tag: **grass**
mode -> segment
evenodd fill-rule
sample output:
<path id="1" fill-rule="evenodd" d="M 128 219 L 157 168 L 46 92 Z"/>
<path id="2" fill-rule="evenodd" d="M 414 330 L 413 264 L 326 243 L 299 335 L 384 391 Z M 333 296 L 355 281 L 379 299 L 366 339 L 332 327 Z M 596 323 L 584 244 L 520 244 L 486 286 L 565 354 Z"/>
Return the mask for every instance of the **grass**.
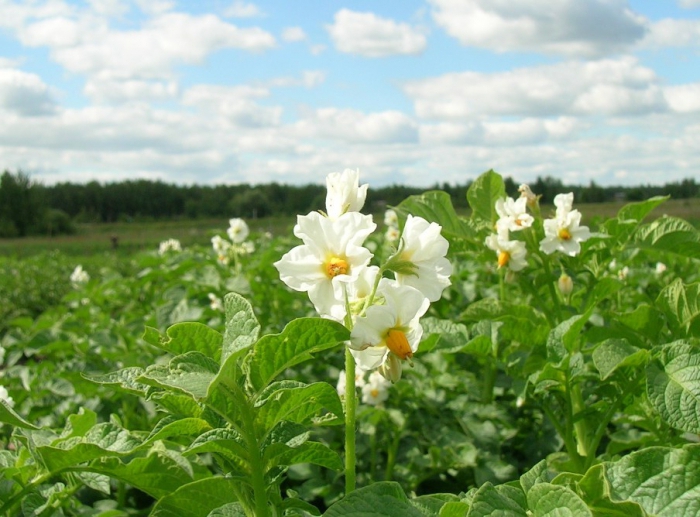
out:
<path id="1" fill-rule="evenodd" d="M 129 222 L 79 225 L 76 235 L 52 237 L 31 237 L 20 239 L 0 239 L 0 255 L 8 256 L 25 257 L 47 250 L 57 250 L 70 255 L 90 255 L 112 251 L 128 254 L 136 251 L 150 249 L 155 250 L 160 242 L 169 238 L 177 239 L 185 246 L 198 245 L 209 246 L 211 237 L 217 234 L 224 236 L 229 224 L 227 219 L 199 219 L 193 220 L 158 221 L 152 222 Z M 647 219 L 651 220 L 664 214 L 684 218 L 696 226 L 700 226 L 700 198 L 678 200 L 669 200 L 655 209 Z M 267 218 L 247 220 L 252 232 L 271 232 L 274 236 L 291 235 L 295 217 L 271 217 Z M 574 207 L 582 211 L 584 223 L 589 224 L 597 220 L 615 216 L 625 202 L 589 204 L 576 203 Z M 553 207 L 543 206 L 541 211 L 545 217 L 553 212 Z M 375 214 L 375 221 L 381 223 L 383 214 Z M 117 238 L 117 247 L 113 249 L 112 236 Z"/>

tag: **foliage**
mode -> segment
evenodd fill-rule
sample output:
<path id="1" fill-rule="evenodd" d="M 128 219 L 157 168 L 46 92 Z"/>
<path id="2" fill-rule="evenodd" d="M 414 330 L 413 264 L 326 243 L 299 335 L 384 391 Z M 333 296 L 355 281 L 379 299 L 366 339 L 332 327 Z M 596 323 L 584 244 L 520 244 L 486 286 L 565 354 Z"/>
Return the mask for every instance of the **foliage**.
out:
<path id="1" fill-rule="evenodd" d="M 154 250 L 123 257 L 100 256 L 80 261 L 91 280 L 76 286 L 69 279 L 77 259 L 50 252 L 22 262 L 5 258 L 0 263 L 0 381 L 13 401 L 0 404 L 0 515 L 152 515 L 156 516 L 325 515 L 469 516 L 488 515 L 697 515 L 700 486 L 698 380 L 700 376 L 700 277 L 697 254 L 700 233 L 678 218 L 646 219 L 664 197 L 628 204 L 615 217 L 599 223 L 575 256 L 542 253 L 537 244 L 544 234 L 543 215 L 531 208 L 535 223 L 515 237 L 528 248 L 527 267 L 515 273 L 498 266 L 495 253 L 483 244 L 498 218 L 494 202 L 511 191 L 498 173 L 491 171 L 477 179 L 463 198 L 471 203 L 471 217 L 459 217 L 449 193 L 436 191 L 410 196 L 395 207 L 403 226 L 409 213 L 440 224 L 450 244 L 452 285 L 421 320 L 424 337 L 402 379 L 389 387 L 389 398 L 380 405 L 359 404 L 357 415 L 357 490 L 346 494 L 342 485 L 344 400 L 333 385 L 343 367 L 342 343 L 349 338 L 348 328 L 317 316 L 305 296 L 283 288 L 273 264 L 295 244 L 291 239 L 254 235 L 255 251 L 224 266 L 212 250 L 194 247 L 159 255 Z M 365 244 L 383 261 L 396 250 L 379 234 Z M 573 280 L 570 293 L 558 288 L 562 272 Z M 210 293 L 222 299 L 224 311 L 213 304 Z"/>

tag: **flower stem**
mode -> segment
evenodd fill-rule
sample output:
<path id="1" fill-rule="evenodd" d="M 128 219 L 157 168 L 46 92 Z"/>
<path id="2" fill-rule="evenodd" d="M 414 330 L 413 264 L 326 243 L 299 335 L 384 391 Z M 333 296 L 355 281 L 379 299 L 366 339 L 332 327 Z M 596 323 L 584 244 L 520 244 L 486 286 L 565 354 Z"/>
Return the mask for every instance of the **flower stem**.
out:
<path id="1" fill-rule="evenodd" d="M 355 489 L 356 479 L 355 436 L 356 412 L 356 383 L 355 360 L 350 351 L 346 346 L 345 368 L 346 376 L 345 399 L 345 407 L 346 411 L 345 418 L 345 494 L 347 495 Z"/>

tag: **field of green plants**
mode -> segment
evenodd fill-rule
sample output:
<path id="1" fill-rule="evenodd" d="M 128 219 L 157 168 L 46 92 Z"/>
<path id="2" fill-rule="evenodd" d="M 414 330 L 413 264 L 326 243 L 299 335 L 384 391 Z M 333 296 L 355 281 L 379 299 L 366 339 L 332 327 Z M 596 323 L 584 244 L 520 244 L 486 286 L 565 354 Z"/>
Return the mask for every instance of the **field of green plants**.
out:
<path id="1" fill-rule="evenodd" d="M 242 219 L 232 219 L 206 247 L 165 239 L 158 247 L 126 253 L 98 252 L 83 256 L 50 251 L 23 257 L 0 257 L 0 516 L 200 517 L 353 516 L 437 517 L 488 516 L 699 516 L 700 507 L 700 231 L 682 217 L 655 216 L 668 200 L 661 197 L 624 205 L 611 218 L 590 218 L 565 191 L 547 208 L 527 186 L 507 194 L 502 177 L 492 170 L 480 176 L 468 189 L 469 217 L 457 215 L 446 192 L 434 191 L 408 198 L 380 218 L 362 214 L 367 189 L 352 170 L 327 177 L 326 211 L 300 215 L 288 236 L 252 231 Z"/>

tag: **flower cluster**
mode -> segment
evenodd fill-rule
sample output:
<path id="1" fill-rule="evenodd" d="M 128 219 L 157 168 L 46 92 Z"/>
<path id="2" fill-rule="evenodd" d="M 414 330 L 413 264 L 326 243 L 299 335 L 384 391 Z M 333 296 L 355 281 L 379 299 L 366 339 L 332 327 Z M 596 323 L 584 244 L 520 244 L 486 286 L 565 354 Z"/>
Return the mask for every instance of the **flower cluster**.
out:
<path id="1" fill-rule="evenodd" d="M 388 399 L 391 384 L 380 372 L 375 371 L 370 374 L 367 380 L 365 378 L 365 371 L 360 369 L 356 371 L 355 378 L 355 387 L 360 389 L 362 393 L 362 402 L 366 404 L 375 406 L 380 404 Z M 346 388 L 346 373 L 343 369 L 339 375 L 336 389 L 340 397 L 344 397 Z"/>
<path id="2" fill-rule="evenodd" d="M 393 209 L 389 209 L 385 211 L 384 219 L 384 223 L 386 227 L 384 236 L 386 241 L 393 244 L 399 240 L 400 234 L 399 222 L 397 213 Z"/>
<path id="3" fill-rule="evenodd" d="M 90 280 L 90 276 L 84 269 L 83 271 L 82 265 L 77 265 L 73 271 L 70 276 L 70 280 L 74 287 L 77 288 L 86 283 Z"/>
<path id="4" fill-rule="evenodd" d="M 171 238 L 161 242 L 158 250 L 158 254 L 162 256 L 168 253 L 173 252 L 178 252 L 182 251 L 182 247 L 180 241 L 176 239 Z"/>
<path id="5" fill-rule="evenodd" d="M 227 230 L 227 234 L 230 240 L 227 240 L 218 235 L 214 236 L 211 240 L 212 246 L 217 255 L 217 261 L 223 265 L 228 265 L 232 262 L 236 263 L 239 257 L 245 255 L 252 253 L 255 249 L 254 244 L 250 241 L 246 240 L 250 234 L 249 227 L 243 219 L 237 218 L 233 218 L 229 220 L 229 227 Z"/>
<path id="6" fill-rule="evenodd" d="M 527 266 L 527 255 L 526 242 L 512 238 L 510 234 L 531 228 L 535 220 L 527 211 L 528 207 L 539 214 L 538 196 L 533 193 L 527 185 L 520 185 L 521 196 L 516 200 L 509 197 L 498 199 L 494 205 L 499 218 L 496 223 L 496 232 L 486 238 L 485 245 L 496 253 L 498 268 L 507 267 L 513 271 L 519 271 Z M 589 227 L 580 225 L 581 213 L 573 207 L 573 193 L 557 195 L 554 199 L 556 209 L 554 217 L 543 220 L 544 238 L 539 241 L 539 250 L 548 255 L 558 251 L 575 257 L 581 250 L 580 243 L 591 237 Z"/>
<path id="7" fill-rule="evenodd" d="M 321 316 L 343 322 L 351 331 L 350 350 L 362 370 L 378 370 L 385 378 L 394 382 L 401 377 L 402 361 L 411 360 L 423 335 L 419 319 L 425 314 L 431 302 L 438 300 L 449 283 L 452 266 L 445 256 L 448 250 L 448 241 L 440 235 L 441 227 L 422 218 L 408 216 L 396 250 L 381 266 L 369 265 L 373 255 L 363 244 L 376 227 L 371 216 L 360 213 L 365 201 L 368 185 L 359 186 L 359 172 L 347 169 L 342 173 L 332 173 L 327 178 L 326 213 L 313 212 L 298 218 L 293 233 L 304 242 L 286 253 L 275 265 L 283 282 L 293 289 L 307 293 L 316 310 Z M 393 278 L 384 275 L 393 271 Z"/>

